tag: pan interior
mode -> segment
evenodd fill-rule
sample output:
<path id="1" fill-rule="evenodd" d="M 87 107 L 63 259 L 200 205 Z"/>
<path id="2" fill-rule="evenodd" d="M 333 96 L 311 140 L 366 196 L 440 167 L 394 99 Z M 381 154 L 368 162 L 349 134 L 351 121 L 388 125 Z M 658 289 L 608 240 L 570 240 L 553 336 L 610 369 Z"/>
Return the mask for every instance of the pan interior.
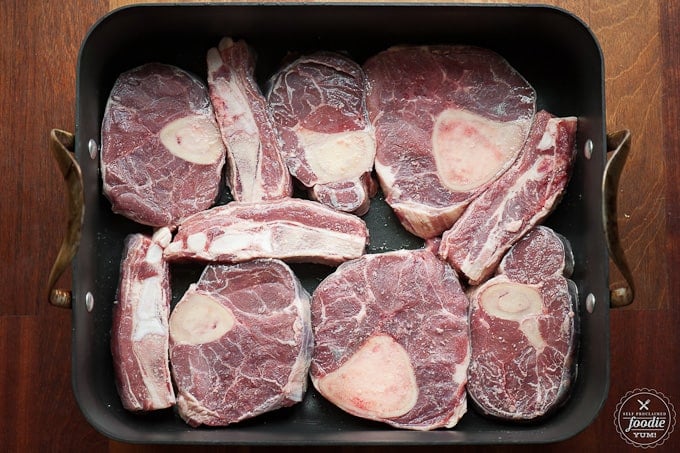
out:
<path id="1" fill-rule="evenodd" d="M 566 12 L 551 7 L 429 5 L 149 5 L 122 8 L 101 19 L 91 30 L 82 45 L 78 63 L 77 84 L 76 153 L 84 175 L 86 210 L 81 247 L 74 263 L 73 354 L 73 388 L 80 407 L 90 423 L 107 436 L 123 441 L 149 443 L 289 444 L 472 444 L 553 442 L 575 435 L 590 423 L 604 402 L 609 382 L 608 259 L 601 226 L 600 182 L 605 162 L 603 80 L 602 57 L 597 42 L 584 24 Z M 575 252 L 574 279 L 579 289 L 580 349 L 577 362 L 578 374 L 570 400 L 552 416 L 535 424 L 517 425 L 485 419 L 470 409 L 455 428 L 430 432 L 402 431 L 350 416 L 327 402 L 311 388 L 303 403 L 222 429 L 191 429 L 170 409 L 140 416 L 123 410 L 115 388 L 109 344 L 112 306 L 118 281 L 123 239 L 129 233 L 149 230 L 114 214 L 102 194 L 98 160 L 90 157 L 86 145 L 91 138 L 99 142 L 99 129 L 109 91 L 119 73 L 152 60 L 176 65 L 206 79 L 205 52 L 224 36 L 246 39 L 258 54 L 257 77 L 262 85 L 288 53 L 325 49 L 345 52 L 359 62 L 395 44 L 468 44 L 487 47 L 501 54 L 536 88 L 539 106 L 558 116 L 576 115 L 579 119 L 578 154 L 574 174 L 562 202 L 546 223 L 569 239 Z M 379 194 L 366 217 L 371 236 L 370 253 L 422 246 L 422 241 L 405 232 Z M 188 285 L 199 277 L 202 267 L 189 265 L 173 266 L 173 302 L 177 301 Z M 294 269 L 310 292 L 332 269 L 324 266 L 294 264 Z M 590 292 L 597 301 L 594 313 L 586 313 L 583 301 Z M 581 151 L 587 139 L 594 143 L 594 155 L 587 160 Z M 94 310 L 88 311 L 84 303 L 87 292 L 94 296 Z M 228 194 L 221 195 L 220 204 L 229 201 Z"/>

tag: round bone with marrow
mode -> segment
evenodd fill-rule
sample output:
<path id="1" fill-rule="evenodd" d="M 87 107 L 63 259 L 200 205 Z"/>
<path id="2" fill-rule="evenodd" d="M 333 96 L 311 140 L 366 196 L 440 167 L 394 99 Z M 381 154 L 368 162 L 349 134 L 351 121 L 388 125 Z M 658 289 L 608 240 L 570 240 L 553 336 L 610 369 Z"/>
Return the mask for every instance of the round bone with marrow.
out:
<path id="1" fill-rule="evenodd" d="M 468 301 L 453 270 L 428 250 L 402 250 L 378 254 L 372 254 L 344 263 L 318 286 L 313 295 L 312 312 L 315 346 L 310 370 L 313 384 L 324 397 L 348 413 L 364 418 L 381 421 L 396 427 L 417 430 L 425 430 L 454 426 L 466 410 L 465 382 L 469 355 L 467 320 Z"/>
<path id="2" fill-rule="evenodd" d="M 470 329 L 472 356 L 468 373 L 468 395 L 482 413 L 498 418 L 513 420 L 530 420 L 544 416 L 559 406 L 566 399 L 573 379 L 572 367 L 576 345 L 576 313 L 574 307 L 577 300 L 576 286 L 568 277 L 573 267 L 571 251 L 566 240 L 547 227 L 540 226 L 533 229 L 512 247 L 502 260 L 497 275 L 470 292 Z"/>
<path id="3" fill-rule="evenodd" d="M 234 265 L 208 265 L 197 283 L 190 286 L 172 312 L 169 320 L 170 338 L 170 362 L 178 392 L 177 403 L 179 415 L 190 425 L 225 426 L 278 408 L 292 405 L 302 400 L 305 393 L 312 344 L 309 302 L 310 297 L 290 268 L 280 260 L 261 259 Z"/>
<path id="4" fill-rule="evenodd" d="M 101 129 L 101 170 L 104 194 L 110 200 L 113 211 L 142 224 L 161 227 L 177 225 L 190 215 L 210 207 L 217 197 L 226 151 L 220 135 L 206 87 L 199 79 L 177 67 L 158 63 L 150 63 L 132 69 L 120 75 L 114 84 L 107 102 Z"/>

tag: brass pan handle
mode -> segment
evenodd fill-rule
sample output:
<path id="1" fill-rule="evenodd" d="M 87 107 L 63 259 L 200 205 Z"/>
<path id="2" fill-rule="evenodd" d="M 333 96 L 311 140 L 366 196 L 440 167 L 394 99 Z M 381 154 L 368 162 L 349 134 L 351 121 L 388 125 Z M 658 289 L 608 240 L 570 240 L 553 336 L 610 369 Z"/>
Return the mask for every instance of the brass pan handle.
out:
<path id="1" fill-rule="evenodd" d="M 51 305 L 70 309 L 72 297 L 70 290 L 55 288 L 57 281 L 71 262 L 79 246 L 84 215 L 83 181 L 81 170 L 74 156 L 74 137 L 71 133 L 53 128 L 50 134 L 50 147 L 53 155 L 66 183 L 68 195 L 68 216 L 67 231 L 49 276 L 48 285 L 48 298 Z"/>
<path id="2" fill-rule="evenodd" d="M 617 219 L 617 195 L 619 183 L 625 162 L 629 154 L 631 146 L 631 134 L 629 130 L 622 130 L 607 135 L 607 148 L 609 157 L 605 168 L 602 186 L 603 208 L 603 224 L 610 257 L 618 268 L 627 283 L 610 289 L 611 307 L 616 308 L 626 306 L 632 303 L 634 299 L 634 281 L 623 251 L 619 235 Z"/>

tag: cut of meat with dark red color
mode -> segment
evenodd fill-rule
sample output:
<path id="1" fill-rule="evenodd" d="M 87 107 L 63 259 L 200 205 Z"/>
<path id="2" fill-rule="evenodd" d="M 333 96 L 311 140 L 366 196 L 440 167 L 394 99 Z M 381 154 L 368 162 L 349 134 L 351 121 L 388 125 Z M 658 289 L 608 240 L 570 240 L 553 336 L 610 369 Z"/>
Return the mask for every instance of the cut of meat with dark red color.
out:
<path id="1" fill-rule="evenodd" d="M 265 100 L 254 78 L 255 57 L 244 40 L 236 42 L 229 38 L 223 38 L 220 42 L 218 48 L 211 48 L 207 54 L 208 84 L 222 138 L 227 147 L 228 171 L 227 182 L 236 201 L 249 202 L 278 199 L 291 196 L 292 192 L 292 183 L 281 152 L 281 145 Z"/>
<path id="2" fill-rule="evenodd" d="M 310 372 L 313 384 L 325 398 L 350 414 L 406 429 L 423 430 L 454 426 L 466 411 L 465 382 L 470 355 L 467 317 L 468 301 L 452 268 L 427 250 L 400 251 L 372 254 L 343 264 L 320 284 L 313 294 L 312 313 L 315 344 Z"/>
<path id="3" fill-rule="evenodd" d="M 337 211 L 314 201 L 293 198 L 255 203 L 231 203 L 198 213 L 190 218 L 180 226 L 174 240 L 165 250 L 165 257 L 172 261 L 196 260 L 227 263 L 242 262 L 257 258 L 275 258 L 290 262 L 308 262 L 333 265 L 361 256 L 365 251 L 368 240 L 368 232 L 365 222 L 355 215 Z"/>
<path id="4" fill-rule="evenodd" d="M 111 202 L 113 211 L 140 223 L 153 226 L 175 226 L 188 216 L 211 206 L 217 197 L 225 158 L 225 148 L 221 140 L 206 86 L 195 77 L 177 67 L 155 63 L 151 63 L 133 69 L 120 75 L 111 91 L 104 114 L 101 131 L 101 168 L 104 193 Z"/>
<path id="5" fill-rule="evenodd" d="M 470 324 L 472 356 L 468 374 L 468 393 L 482 413 L 495 417 L 513 420 L 532 420 L 550 413 L 566 400 L 575 377 L 573 365 L 575 359 L 577 314 L 575 308 L 577 301 L 577 286 L 568 278 L 573 267 L 573 256 L 567 240 L 546 227 L 540 226 L 533 229 L 511 248 L 501 262 L 497 275 L 470 292 Z"/>
<path id="6" fill-rule="evenodd" d="M 478 284 L 491 275 L 505 253 L 517 240 L 551 213 L 563 195 L 570 177 L 575 155 L 574 145 L 577 123 L 576 117 L 555 118 L 544 110 L 537 114 L 528 139 L 518 159 L 509 170 L 487 188 L 485 192 L 473 201 L 451 229 L 444 233 L 439 250 L 440 256 L 445 259 L 460 273 L 466 275 L 471 284 Z"/>
<path id="7" fill-rule="evenodd" d="M 126 238 L 117 297 L 112 310 L 111 348 L 117 389 L 124 408 L 133 411 L 146 411 L 167 408 L 176 403 L 168 362 L 168 321 L 171 297 L 169 267 L 163 258 L 163 248 L 170 242 L 171 234 L 167 228 L 161 228 L 151 237 L 141 234 L 132 234 Z"/>
<path id="8" fill-rule="evenodd" d="M 527 137 L 535 112 L 535 92 L 528 82 L 499 55 L 489 50 L 475 47 L 438 45 L 415 47 L 394 47 L 371 57 L 364 66 L 369 82 L 367 104 L 370 118 L 375 129 L 377 148 L 375 168 L 387 201 L 406 229 L 418 236 L 427 239 L 438 235 L 450 227 L 472 200 L 481 193 L 513 163 Z"/>
<path id="9" fill-rule="evenodd" d="M 287 65 L 272 77 L 267 98 L 277 129 L 284 144 L 283 148 L 289 170 L 309 190 L 312 197 L 333 208 L 362 215 L 368 210 L 369 200 L 375 193 L 376 186 L 370 176 L 375 156 L 375 136 L 368 117 L 365 98 L 366 78 L 362 68 L 352 60 L 340 54 L 328 52 L 319 52 L 299 58 Z"/>
<path id="10" fill-rule="evenodd" d="M 177 405 L 181 417 L 190 425 L 224 426 L 280 408 L 290 406 L 302 400 L 306 391 L 308 370 L 313 344 L 308 294 L 288 266 L 279 260 L 256 260 L 236 265 L 208 265 L 197 284 L 191 285 L 174 309 L 170 318 L 170 352 L 172 371 L 178 390 Z"/>

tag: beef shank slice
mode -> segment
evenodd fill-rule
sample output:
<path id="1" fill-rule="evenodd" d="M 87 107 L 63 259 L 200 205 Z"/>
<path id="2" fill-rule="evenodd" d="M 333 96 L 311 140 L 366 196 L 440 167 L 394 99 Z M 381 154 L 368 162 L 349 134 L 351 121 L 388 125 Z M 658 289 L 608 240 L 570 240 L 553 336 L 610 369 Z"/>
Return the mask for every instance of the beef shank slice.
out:
<path id="1" fill-rule="evenodd" d="M 228 37 L 220 40 L 218 47 L 209 49 L 207 53 L 208 83 L 211 99 L 214 107 L 222 138 L 227 147 L 228 172 L 227 183 L 235 200 L 241 202 L 254 202 L 279 199 L 292 196 L 292 183 L 282 155 L 281 145 L 264 97 L 255 79 L 255 54 L 244 40 L 235 41 Z"/>
<path id="2" fill-rule="evenodd" d="M 478 409 L 484 414 L 508 420 L 533 420 L 551 413 L 565 401 L 575 377 L 574 363 L 577 344 L 577 287 L 568 277 L 573 267 L 573 256 L 567 240 L 547 227 L 539 226 L 530 231 L 507 252 L 500 265 L 497 275 L 470 292 L 470 327 L 472 355 L 468 373 L 468 393 Z"/>
<path id="3" fill-rule="evenodd" d="M 175 226 L 190 215 L 210 207 L 217 198 L 226 151 L 221 139 L 206 86 L 197 78 L 178 67 L 157 63 L 149 63 L 125 72 L 118 77 L 109 95 L 104 114 L 101 131 L 101 170 L 104 193 L 111 203 L 113 211 L 142 224 L 153 226 Z"/>
<path id="4" fill-rule="evenodd" d="M 284 145 L 283 150 L 289 170 L 309 191 L 312 197 L 329 206 L 342 211 L 363 215 L 368 209 L 370 197 L 374 195 L 377 187 L 371 177 L 375 155 L 375 138 L 366 107 L 366 77 L 361 66 L 342 54 L 323 51 L 300 57 L 285 66 L 272 77 L 267 97 L 270 110 Z"/>
<path id="5" fill-rule="evenodd" d="M 175 404 L 175 397 L 168 362 L 169 329 L 168 324 L 171 297 L 169 264 L 163 259 L 163 249 L 171 239 L 170 230 L 161 227 L 152 237 L 139 233 L 129 234 L 125 240 L 117 297 L 112 309 L 111 348 L 116 386 L 124 408 L 133 411 L 146 411 L 166 408 Z"/>
<path id="6" fill-rule="evenodd" d="M 302 400 L 306 391 L 308 369 L 313 345 L 309 301 L 310 297 L 290 268 L 279 260 L 261 259 L 233 265 L 208 265 L 197 283 L 191 285 L 173 310 L 170 319 L 170 357 L 173 376 L 178 389 L 177 404 L 180 416 L 190 425 L 224 426 L 280 408 L 290 406 Z"/>
<path id="7" fill-rule="evenodd" d="M 451 226 L 468 204 L 511 165 L 527 137 L 534 116 L 536 95 L 530 84 L 499 55 L 489 50 L 471 46 L 437 45 L 393 47 L 370 58 L 364 65 L 369 84 L 367 103 L 370 118 L 375 130 L 377 146 L 375 168 L 387 202 L 394 210 L 404 227 L 415 235 L 427 239 L 438 235 Z"/>
<path id="8" fill-rule="evenodd" d="M 423 430 L 454 426 L 466 410 L 465 384 L 469 354 L 467 318 L 468 301 L 452 268 L 427 250 L 400 251 L 366 255 L 358 259 L 344 263 L 318 286 L 313 295 L 312 312 L 315 346 L 310 370 L 312 381 L 322 395 L 347 412 L 360 417 L 381 421 L 399 428 Z"/>

